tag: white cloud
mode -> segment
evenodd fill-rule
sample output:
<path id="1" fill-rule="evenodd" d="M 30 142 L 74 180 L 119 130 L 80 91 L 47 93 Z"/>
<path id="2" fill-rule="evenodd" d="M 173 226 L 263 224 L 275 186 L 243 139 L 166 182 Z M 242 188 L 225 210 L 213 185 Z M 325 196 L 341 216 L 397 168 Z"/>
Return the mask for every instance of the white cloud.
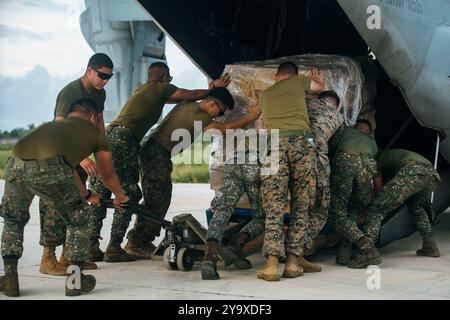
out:
<path id="1" fill-rule="evenodd" d="M 85 9 L 83 0 L 71 1 L 61 0 L 57 2 L 47 1 L 39 1 L 39 5 L 30 5 L 31 1 L 0 1 L 0 18 L 1 24 L 6 27 L 0 29 L 0 74 L 10 76 L 18 76 L 30 71 L 38 64 L 45 66 L 52 76 L 69 75 L 78 74 L 84 67 L 92 52 L 81 33 L 78 20 L 80 13 Z"/>
<path id="2" fill-rule="evenodd" d="M 25 0 L 0 0 L 0 129 L 11 129 L 15 127 L 24 127 L 28 124 L 33 123 L 38 124 L 51 119 L 57 92 L 68 83 L 81 75 L 89 58 L 93 53 L 81 33 L 79 23 L 79 16 L 85 8 L 84 0 L 47 0 L 43 1 Z M 206 76 L 191 62 L 173 42 L 167 39 L 166 50 L 167 60 L 174 78 L 173 83 L 181 88 L 192 89 L 207 88 Z"/>

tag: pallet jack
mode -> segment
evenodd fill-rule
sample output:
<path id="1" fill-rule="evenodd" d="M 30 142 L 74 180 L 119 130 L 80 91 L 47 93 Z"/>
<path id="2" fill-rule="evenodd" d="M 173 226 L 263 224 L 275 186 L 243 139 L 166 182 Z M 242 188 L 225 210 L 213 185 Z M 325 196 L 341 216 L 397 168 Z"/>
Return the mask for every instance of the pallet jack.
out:
<path id="1" fill-rule="evenodd" d="M 172 222 L 164 219 L 146 210 L 143 205 L 136 203 L 129 202 L 123 205 L 123 208 L 129 210 L 140 218 L 149 221 L 160 224 L 165 231 L 165 236 L 153 253 L 153 257 L 157 260 L 162 258 L 163 262 L 167 269 L 172 270 L 191 271 L 196 261 L 202 261 L 204 254 L 204 245 L 206 242 L 206 237 L 207 229 L 202 226 L 191 214 L 185 213 L 175 216 Z M 251 218 L 251 214 L 235 213 L 232 217 L 230 225 L 225 231 L 222 249 L 220 251 L 218 265 L 220 269 L 232 264 L 234 256 L 225 246 L 234 234 L 238 232 Z M 258 237 L 246 245 L 243 249 L 245 256 L 252 254 L 261 247 L 263 238 Z M 102 206 L 115 209 L 112 199 L 102 200 Z M 207 213 L 207 218 L 209 213 L 210 209 Z"/>

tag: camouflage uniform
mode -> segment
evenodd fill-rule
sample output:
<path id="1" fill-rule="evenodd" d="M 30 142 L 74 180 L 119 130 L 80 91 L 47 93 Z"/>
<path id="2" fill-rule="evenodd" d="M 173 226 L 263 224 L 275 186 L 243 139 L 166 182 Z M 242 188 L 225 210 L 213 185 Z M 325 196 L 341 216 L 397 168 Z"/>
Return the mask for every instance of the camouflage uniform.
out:
<path id="1" fill-rule="evenodd" d="M 315 204 L 308 212 L 308 226 L 304 238 L 304 247 L 309 248 L 324 226 L 328 217 L 328 211 L 331 199 L 329 178 L 330 176 L 330 164 L 328 156 L 328 142 L 331 138 L 342 125 L 344 121 L 342 116 L 337 112 L 336 108 L 331 105 L 325 100 L 320 99 L 311 100 L 307 99 L 308 113 L 310 121 L 310 126 L 313 134 L 317 149 L 317 184 Z"/>
<path id="2" fill-rule="evenodd" d="M 260 190 L 261 182 L 259 164 L 249 164 L 246 159 L 246 164 L 225 164 L 224 169 L 223 181 L 221 186 L 211 203 L 211 208 L 213 215 L 208 227 L 208 231 L 206 235 L 206 239 L 215 239 L 221 242 L 223 237 L 224 231 L 229 222 L 235 207 L 244 193 L 247 194 L 251 207 L 257 216 L 264 216 L 262 212 Z M 248 227 L 242 230 L 248 233 L 251 239 L 255 238 L 264 231 L 264 224 L 256 228 Z"/>
<path id="3" fill-rule="evenodd" d="M 371 202 L 373 190 L 372 185 L 372 181 L 376 174 L 376 163 L 374 159 L 368 155 L 362 154 L 354 154 L 343 152 L 338 152 L 335 156 L 332 163 L 331 178 L 331 194 L 330 219 L 335 229 L 354 244 L 363 236 L 363 232 L 358 228 L 357 222 L 359 211 L 367 206 Z"/>
<path id="4" fill-rule="evenodd" d="M 130 131 L 125 128 L 118 126 L 109 126 L 106 131 L 106 135 L 112 151 L 112 158 L 113 166 L 120 181 L 123 192 L 129 197 L 131 202 L 138 203 L 142 197 L 142 193 L 138 185 L 140 170 L 138 160 L 138 153 L 141 146 Z M 111 242 L 120 244 L 122 242 L 131 219 L 132 213 L 130 210 L 115 210 L 111 230 Z M 106 216 L 106 208 L 95 207 L 92 221 L 92 240 L 96 240 L 100 235 L 102 225 L 102 221 Z M 103 199 L 111 198 L 111 191 L 106 188 L 100 178 L 93 179 L 92 188 L 93 192 L 101 194 Z"/>
<path id="5" fill-rule="evenodd" d="M 81 198 L 79 189 L 73 177 L 73 170 L 65 162 L 62 157 L 55 157 L 41 161 L 24 161 L 11 156 L 8 161 L 5 176 L 5 190 L 2 201 L 4 223 L 1 252 L 2 256 L 14 256 L 21 258 L 23 251 L 23 244 L 24 228 L 30 218 L 29 207 L 35 195 L 53 203 L 67 227 L 67 249 L 66 258 L 72 262 L 82 262 L 86 260 L 89 242 L 88 229 L 88 217 L 85 213 L 89 204 Z"/>
<path id="6" fill-rule="evenodd" d="M 263 252 L 264 256 L 276 256 L 283 257 L 287 254 L 302 255 L 302 242 L 307 227 L 308 211 L 315 199 L 316 183 L 316 152 L 311 143 L 312 139 L 304 136 L 286 131 L 280 133 L 279 146 L 269 151 L 269 157 L 279 152 L 278 171 L 271 175 L 262 175 L 262 203 L 266 216 L 266 225 Z M 285 251 L 284 238 L 284 223 L 283 218 L 288 202 L 288 193 L 289 189 L 291 193 L 291 211 L 289 217 L 288 239 L 289 243 Z M 264 167 L 268 169 L 273 164 L 265 162 Z M 284 137 L 282 133 L 289 133 Z"/>
<path id="7" fill-rule="evenodd" d="M 432 229 L 425 209 L 430 208 L 430 204 L 431 194 L 436 187 L 440 180 L 439 175 L 433 167 L 413 160 L 408 160 L 404 162 L 402 167 L 397 173 L 383 188 L 375 200 L 370 205 L 366 214 L 372 218 L 365 223 L 364 230 L 366 235 L 372 239 L 374 243 L 377 241 L 381 228 L 381 224 L 387 213 L 391 212 L 406 202 L 413 221 L 423 239 L 433 239 Z"/>
<path id="8" fill-rule="evenodd" d="M 150 137 L 147 141 L 143 143 L 141 150 L 139 152 L 139 160 L 141 164 L 142 176 L 142 190 L 146 201 L 144 204 L 146 209 L 150 212 L 164 218 L 170 205 L 172 193 L 172 184 L 171 180 L 172 164 L 170 157 L 170 153 L 159 143 L 154 139 Z M 161 225 L 141 219 L 138 217 L 135 222 L 133 229 L 129 231 L 127 238 L 131 240 L 139 246 L 144 247 L 148 246 L 154 239 L 160 235 Z"/>
<path id="9" fill-rule="evenodd" d="M 40 246 L 47 246 L 56 247 L 64 244 L 66 239 L 66 227 L 62 218 L 57 212 L 54 207 L 53 202 L 47 201 L 43 198 L 40 198 L 39 201 L 40 223 L 41 230 L 40 239 Z M 77 165 L 76 169 L 82 181 L 85 185 L 88 177 L 86 173 L 82 167 L 78 166 Z M 89 210 L 89 217 L 91 217 L 91 210 Z M 91 230 L 90 223 L 89 224 L 89 230 Z M 89 223 L 91 220 L 89 218 Z"/>

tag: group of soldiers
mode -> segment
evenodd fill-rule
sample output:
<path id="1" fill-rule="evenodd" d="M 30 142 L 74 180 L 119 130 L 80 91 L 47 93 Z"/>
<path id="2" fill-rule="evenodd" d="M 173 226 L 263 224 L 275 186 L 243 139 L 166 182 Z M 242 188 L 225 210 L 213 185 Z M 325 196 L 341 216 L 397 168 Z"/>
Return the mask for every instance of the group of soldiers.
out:
<path id="1" fill-rule="evenodd" d="M 263 254 L 267 259 L 265 267 L 257 274 L 258 278 L 270 281 L 279 280 L 278 265 L 281 258 L 285 258 L 284 278 L 296 278 L 307 272 L 321 272 L 321 267 L 302 258 L 318 243 L 321 230 L 328 220 L 343 237 L 336 261 L 354 268 L 382 262 L 375 245 L 383 216 L 406 201 L 414 221 L 424 240 L 423 247 L 417 255 L 440 256 L 426 214 L 429 194 L 439 181 L 439 176 L 428 161 L 419 155 L 405 150 L 389 150 L 378 153 L 369 121 L 359 120 L 354 128 L 343 126 L 344 121 L 338 110 L 339 98 L 334 91 L 324 91 L 323 74 L 313 69 L 308 76 L 299 75 L 295 64 L 285 61 L 278 68 L 274 85 L 260 93 L 259 100 L 251 105 L 245 115 L 231 122 L 219 122 L 214 120 L 234 108 L 234 99 L 227 89 L 231 77 L 227 74 L 211 82 L 208 89 L 186 90 L 170 84 L 172 79 L 168 66 L 160 61 L 149 66 L 147 83 L 138 87 L 126 103 L 117 118 L 105 128 L 103 114 L 106 95 L 103 88 L 113 75 L 113 63 L 107 55 L 99 53 L 91 57 L 84 75 L 63 88 L 57 98 L 54 120 L 42 125 L 24 137 L 15 145 L 5 171 L 5 188 L 0 213 L 4 220 L 1 250 L 6 275 L 0 277 L 0 289 L 8 296 L 20 296 L 17 265 L 22 254 L 24 228 L 30 217 L 28 209 L 35 194 L 40 197 L 41 244 L 44 248 L 39 272 L 67 277 L 67 266 L 76 264 L 81 270 L 96 269 L 95 261 L 126 262 L 138 259 L 150 259 L 155 248 L 152 242 L 160 235 L 161 225 L 137 218 L 133 227 L 126 236 L 132 213 L 126 206 L 127 202 L 138 203 L 142 198 L 146 210 L 164 218 L 171 202 L 172 186 L 171 180 L 172 158 L 197 138 L 194 123 L 201 123 L 203 132 L 212 129 L 223 134 L 229 129 L 249 128 L 260 116 L 266 130 L 279 133 L 279 143 L 264 151 L 268 155 L 276 153 L 278 170 L 270 174 L 260 174 L 268 163 L 225 164 L 223 184 L 211 203 L 213 217 L 209 226 L 201 270 L 202 279 L 219 279 L 216 266 L 224 231 L 243 192 L 247 194 L 254 213 L 252 220 L 228 243 L 234 265 L 242 269 L 250 269 L 251 263 L 245 258 L 242 247 L 257 236 L 264 234 Z M 101 199 L 109 199 L 113 193 L 115 208 L 109 243 L 104 253 L 100 248 L 99 241 L 106 212 Z M 66 296 L 75 296 L 95 289 L 95 277 L 81 273 L 81 287 L 65 286 Z M 189 141 L 184 141 L 184 148 L 178 148 L 179 141 L 172 140 L 172 132 L 181 128 L 190 133 Z M 159 121 L 165 104 L 178 103 L 145 139 L 145 134 Z M 362 231 L 356 219 L 361 209 L 366 209 L 366 221 Z M 57 260 L 55 250 L 62 244 L 62 256 Z M 289 214 L 287 230 L 283 219 L 287 209 Z M 306 98 L 311 91 L 317 95 L 314 99 Z M 373 180 L 378 188 L 376 197 L 372 185 Z M 91 190 L 85 188 L 89 175 Z M 125 235 L 129 241 L 121 248 Z M 381 189 L 381 176 L 386 184 Z"/>
<path id="2" fill-rule="evenodd" d="M 217 272 L 217 259 L 221 252 L 229 258 L 240 269 L 251 269 L 251 264 L 244 254 L 243 247 L 264 232 L 263 253 L 267 260 L 264 268 L 257 273 L 258 278 L 269 281 L 278 281 L 280 277 L 278 268 L 279 262 L 285 260 L 283 278 L 293 278 L 301 276 L 306 272 L 321 272 L 321 266 L 307 261 L 303 256 L 312 254 L 316 248 L 323 246 L 327 237 L 321 237 L 320 232 L 328 221 L 342 239 L 337 251 L 336 263 L 353 268 L 360 268 L 381 263 L 380 253 L 375 246 L 381 231 L 381 223 L 388 213 L 406 203 L 414 223 L 423 239 L 423 247 L 416 252 L 418 256 L 439 257 L 440 253 L 434 239 L 427 213 L 430 209 L 430 195 L 440 181 L 439 175 L 428 160 L 416 153 L 404 149 L 378 150 L 373 134 L 371 122 L 363 119 L 357 120 L 354 127 L 344 125 L 344 119 L 338 111 L 340 100 L 335 91 L 323 91 L 323 78 L 320 72 L 312 70 L 309 78 L 299 74 L 295 63 L 284 62 L 278 68 L 274 85 L 261 92 L 259 99 L 264 125 L 268 130 L 279 129 L 280 142 L 275 151 L 268 147 L 268 153 L 279 152 L 279 168 L 275 174 L 261 174 L 259 170 L 271 164 L 225 164 L 223 182 L 211 204 L 213 215 L 207 234 L 207 241 L 201 271 L 202 279 L 208 280 L 221 278 Z M 220 247 L 225 227 L 229 222 L 234 209 L 244 192 L 248 195 L 250 206 L 255 212 L 250 222 L 230 240 L 225 254 Z M 307 93 L 318 93 L 317 98 L 304 98 Z M 283 219 L 284 213 L 288 213 L 289 221 L 286 227 Z"/>

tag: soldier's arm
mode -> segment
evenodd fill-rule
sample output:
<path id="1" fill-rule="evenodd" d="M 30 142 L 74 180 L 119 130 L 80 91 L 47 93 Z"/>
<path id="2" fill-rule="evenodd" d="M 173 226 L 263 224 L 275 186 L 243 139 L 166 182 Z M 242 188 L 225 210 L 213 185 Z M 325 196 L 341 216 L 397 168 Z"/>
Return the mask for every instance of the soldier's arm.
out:
<path id="1" fill-rule="evenodd" d="M 324 90 L 324 80 L 322 71 L 321 71 L 317 69 L 311 69 L 310 72 L 310 77 L 311 81 L 309 91 L 315 92 L 319 92 Z"/>
<path id="2" fill-rule="evenodd" d="M 115 196 L 114 205 L 119 208 L 121 204 L 128 202 L 129 198 L 124 194 L 120 185 L 120 181 L 113 168 L 112 159 L 112 153 L 105 151 L 96 151 L 95 155 L 97 166 L 103 181 L 106 186 Z"/>
<path id="3" fill-rule="evenodd" d="M 227 73 L 225 75 L 213 81 L 209 85 L 209 89 L 204 89 L 190 90 L 181 88 L 177 89 L 167 101 L 167 103 L 177 103 L 181 101 L 188 100 L 195 101 L 200 100 L 206 98 L 211 90 L 215 88 L 222 87 L 227 87 L 230 82 L 230 77 Z"/>
<path id="4" fill-rule="evenodd" d="M 93 194 L 89 191 L 87 190 L 85 185 L 82 181 L 77 171 L 73 170 L 74 177 L 76 182 L 80 189 L 81 196 L 92 205 L 100 206 L 101 204 L 101 196 L 97 194 Z"/>
<path id="5" fill-rule="evenodd" d="M 206 127 L 205 126 L 204 131 L 211 129 L 219 130 L 223 134 L 225 134 L 227 129 L 245 128 L 245 127 L 258 118 L 261 112 L 259 106 L 259 102 L 256 102 L 249 107 L 247 114 L 236 120 L 230 122 L 224 123 L 218 122 L 214 122 Z"/>

